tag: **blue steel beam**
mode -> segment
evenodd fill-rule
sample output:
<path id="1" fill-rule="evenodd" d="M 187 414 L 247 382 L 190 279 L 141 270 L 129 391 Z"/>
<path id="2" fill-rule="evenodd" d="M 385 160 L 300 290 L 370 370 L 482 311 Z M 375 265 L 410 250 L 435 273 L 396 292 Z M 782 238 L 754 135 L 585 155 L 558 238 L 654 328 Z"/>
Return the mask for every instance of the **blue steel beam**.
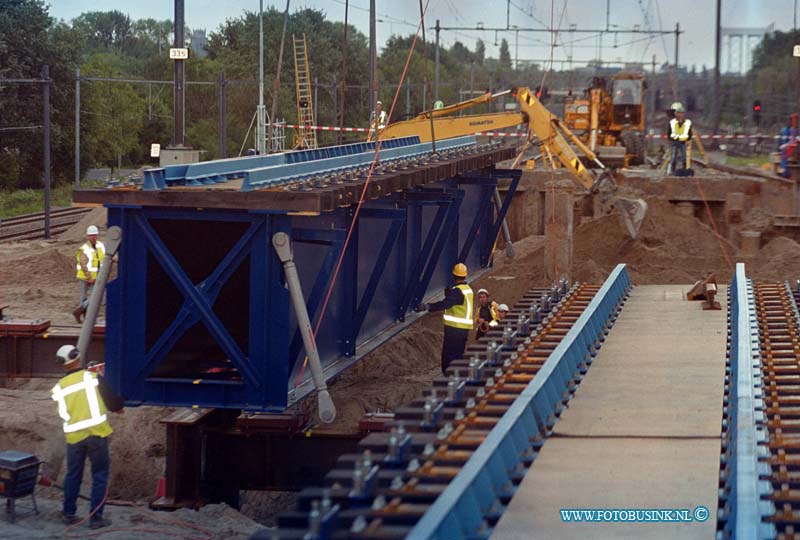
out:
<path id="1" fill-rule="evenodd" d="M 440 194 L 430 193 L 425 195 L 427 199 L 438 206 L 437 212 L 431 224 L 422 247 L 418 250 L 406 284 L 403 288 L 403 292 L 398 310 L 398 318 L 403 319 L 418 290 L 422 273 L 427 261 L 431 255 L 434 243 L 443 226 L 447 211 L 453 200 L 453 195 L 447 196 Z M 417 215 L 421 214 L 422 205 L 417 203 Z M 419 229 L 415 235 L 419 243 Z"/>
<path id="2" fill-rule="evenodd" d="M 243 175 L 242 191 L 249 191 L 258 187 L 272 187 L 307 179 L 322 175 L 346 171 L 370 165 L 375 160 L 375 150 L 360 153 L 333 157 L 297 163 L 276 165 L 256 168 L 245 171 Z M 380 163 L 387 163 L 397 160 L 424 156 L 432 154 L 432 143 L 425 143 L 403 146 L 394 146 L 390 144 L 383 143 L 380 153 Z M 476 138 L 472 136 L 465 136 L 437 141 L 437 148 L 439 152 L 472 146 L 476 145 Z"/>
<path id="3" fill-rule="evenodd" d="M 625 265 L 618 265 L 564 338 L 548 358 L 542 368 L 505 413 L 441 495 L 436 500 L 406 537 L 410 540 L 464 540 L 489 536 L 490 531 L 485 530 L 485 515 L 491 511 L 499 498 L 510 496 L 508 486 L 513 486 L 512 473 L 530 451 L 534 437 L 546 434 L 551 427 L 548 420 L 560 407 L 562 397 L 592 346 L 610 322 L 620 303 L 629 292 L 630 282 Z"/>
<path id="4" fill-rule="evenodd" d="M 513 170 L 508 172 L 512 179 L 507 191 L 501 207 L 498 211 L 494 221 L 491 225 L 490 234 L 488 235 L 487 248 L 485 252 L 481 254 L 481 261 L 483 266 L 487 265 L 492 252 L 493 247 L 498 236 L 509 209 L 515 193 L 521 179 L 522 174 L 522 170 Z"/>
<path id="5" fill-rule="evenodd" d="M 201 291 L 191 281 L 158 235 L 148 222 L 139 215 L 136 215 L 132 218 L 148 242 L 148 247 L 185 299 L 193 303 L 200 315 L 203 323 L 247 383 L 257 388 L 262 384 L 247 361 L 243 352 L 214 312 L 212 307 L 208 302 Z"/>
<path id="6" fill-rule="evenodd" d="M 329 285 L 337 261 L 343 247 L 347 231 L 343 229 L 315 229 L 300 228 L 292 230 L 292 241 L 296 243 L 306 243 L 326 245 L 330 246 L 326 254 L 308 297 L 306 305 L 310 320 L 314 321 L 315 317 Z M 288 373 L 291 373 L 298 358 L 302 344 L 302 338 L 299 327 L 294 333 L 290 343 L 289 354 L 290 365 Z"/>
<path id="7" fill-rule="evenodd" d="M 465 261 L 475 241 L 478 236 L 478 232 L 482 224 L 485 224 L 491 202 L 493 199 L 493 195 L 496 185 L 496 179 L 491 177 L 481 177 L 482 182 L 480 185 L 480 205 L 478 210 L 475 214 L 468 234 L 467 235 L 458 258 L 459 261 Z"/>
<path id="8" fill-rule="evenodd" d="M 185 298 L 177 316 L 147 353 L 137 377 L 148 377 L 183 335 L 188 330 L 202 318 L 201 314 L 195 305 L 189 300 Z M 254 236 L 263 225 L 263 221 L 253 222 L 231 250 L 219 264 L 210 276 L 197 285 L 197 289 L 209 305 L 213 305 L 221 289 L 227 280 L 249 251 Z"/>
<path id="9" fill-rule="evenodd" d="M 176 185 L 191 185 L 212 184 L 240 177 L 248 170 L 316 160 L 362 153 L 375 150 L 375 142 L 361 142 L 327 147 L 311 150 L 302 150 L 262 156 L 248 156 L 215 160 L 190 164 L 170 165 L 163 168 L 148 169 L 144 171 L 143 190 L 157 190 Z M 419 144 L 419 137 L 415 136 L 388 140 L 383 143 L 383 147 L 390 148 Z"/>
<path id="10" fill-rule="evenodd" d="M 730 350 L 732 383 L 729 406 L 731 424 L 728 429 L 729 442 L 727 486 L 729 491 L 725 505 L 728 513 L 725 526 L 731 538 L 738 540 L 762 540 L 775 537 L 775 528 L 773 524 L 763 522 L 761 518 L 775 510 L 769 508 L 769 501 L 764 499 L 771 487 L 760 482 L 759 443 L 764 441 L 764 429 L 759 429 L 758 424 L 763 418 L 764 403 L 761 390 L 757 389 L 758 371 L 760 367 L 760 348 L 752 282 L 746 276 L 744 263 L 737 263 L 731 293 L 731 345 Z"/>
<path id="11" fill-rule="evenodd" d="M 437 239 L 431 252 L 425 269 L 415 291 L 412 300 L 412 305 L 422 301 L 424 295 L 429 285 L 436 267 L 444 250 L 445 244 L 450 238 L 458 223 L 458 215 L 464 195 L 463 190 L 456 190 L 454 194 L 453 198 L 448 206 L 445 218 Z"/>
<path id="12" fill-rule="evenodd" d="M 393 209 L 365 209 L 360 212 L 359 219 L 359 227 L 361 219 L 388 219 L 392 221 L 368 281 L 358 305 L 354 320 L 352 332 L 352 339 L 355 344 L 364 321 L 380 281 L 405 221 L 406 214 L 405 210 Z"/>

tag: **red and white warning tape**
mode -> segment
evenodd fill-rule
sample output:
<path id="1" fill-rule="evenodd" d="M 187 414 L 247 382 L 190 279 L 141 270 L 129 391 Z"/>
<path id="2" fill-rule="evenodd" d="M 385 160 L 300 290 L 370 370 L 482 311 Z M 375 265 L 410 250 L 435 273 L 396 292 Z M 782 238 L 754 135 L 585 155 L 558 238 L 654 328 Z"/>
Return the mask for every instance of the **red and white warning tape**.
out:
<path id="1" fill-rule="evenodd" d="M 302 128 L 320 131 L 334 131 L 368 133 L 370 128 L 329 126 L 305 126 L 290 124 L 286 124 L 285 128 L 298 129 Z M 754 134 L 735 134 L 733 135 L 700 135 L 700 139 L 718 139 L 722 140 L 737 139 L 780 139 L 779 135 Z M 527 133 L 522 131 L 512 132 L 502 132 L 490 131 L 488 132 L 476 132 L 475 135 L 493 137 L 525 137 Z M 645 138 L 654 139 L 664 139 L 668 138 L 666 134 L 648 134 Z"/>

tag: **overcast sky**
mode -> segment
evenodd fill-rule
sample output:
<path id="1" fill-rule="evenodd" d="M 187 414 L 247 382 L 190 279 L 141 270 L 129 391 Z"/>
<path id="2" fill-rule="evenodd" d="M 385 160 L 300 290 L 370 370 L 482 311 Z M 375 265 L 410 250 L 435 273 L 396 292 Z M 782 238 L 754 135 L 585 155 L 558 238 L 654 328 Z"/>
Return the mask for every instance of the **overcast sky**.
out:
<path id="1" fill-rule="evenodd" d="M 610 4 L 610 26 L 616 29 L 674 29 L 677 22 L 687 32 L 680 37 L 680 64 L 712 67 L 714 59 L 715 0 L 608 0 Z M 512 0 L 510 11 L 510 24 L 523 28 L 550 28 L 552 5 L 553 27 L 562 29 L 559 39 L 563 44 L 554 50 L 555 60 L 565 60 L 571 55 L 575 61 L 598 58 L 599 38 L 596 34 L 569 34 L 570 24 L 579 29 L 600 29 L 606 27 L 606 2 L 602 0 Z M 432 27 L 439 18 L 442 26 L 475 28 L 480 22 L 485 27 L 506 27 L 507 0 L 430 0 L 425 27 Z M 777 30 L 791 30 L 795 0 L 722 0 L 722 26 L 763 28 L 773 24 Z M 441 41 L 447 47 L 457 39 L 473 49 L 476 39 L 483 38 L 489 56 L 497 56 L 497 44 L 505 36 L 509 41 L 512 58 L 517 54 L 520 61 L 548 58 L 550 53 L 550 33 L 520 33 L 516 42 L 516 33 L 469 30 L 442 30 Z M 69 21 L 84 11 L 117 9 L 134 18 L 172 19 L 173 2 L 168 0 L 49 0 L 52 16 Z M 654 54 L 658 62 L 674 62 L 675 35 L 651 38 L 629 34 L 616 37 L 606 35 L 603 39 L 602 60 L 649 61 Z M 227 18 L 237 17 L 247 10 L 258 11 L 258 0 L 186 0 L 186 23 L 191 29 L 202 28 L 213 31 Z M 417 0 L 377 0 L 379 45 L 392 35 L 414 33 L 419 17 Z M 306 7 L 320 9 L 332 20 L 344 20 L 344 0 L 292 0 L 290 10 Z M 349 22 L 368 35 L 368 0 L 350 0 Z M 282 10 L 285 5 L 282 1 L 264 0 L 265 7 L 272 5 Z M 723 48 L 723 68 L 725 72 L 727 51 Z"/>

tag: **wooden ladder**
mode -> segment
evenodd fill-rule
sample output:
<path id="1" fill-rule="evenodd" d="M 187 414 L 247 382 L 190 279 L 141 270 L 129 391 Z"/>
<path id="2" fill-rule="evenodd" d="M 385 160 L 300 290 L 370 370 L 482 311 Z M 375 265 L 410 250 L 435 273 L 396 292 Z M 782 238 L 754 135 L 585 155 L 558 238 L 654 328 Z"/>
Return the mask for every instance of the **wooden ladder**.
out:
<path id="1" fill-rule="evenodd" d="M 302 149 L 314 149 L 318 147 L 316 135 L 316 131 L 310 127 L 314 125 L 314 118 L 308 58 L 307 53 L 306 34 L 302 33 L 302 38 L 297 38 L 292 34 L 294 53 L 296 92 L 298 115 L 298 123 L 300 127 L 296 129 L 295 148 Z"/>

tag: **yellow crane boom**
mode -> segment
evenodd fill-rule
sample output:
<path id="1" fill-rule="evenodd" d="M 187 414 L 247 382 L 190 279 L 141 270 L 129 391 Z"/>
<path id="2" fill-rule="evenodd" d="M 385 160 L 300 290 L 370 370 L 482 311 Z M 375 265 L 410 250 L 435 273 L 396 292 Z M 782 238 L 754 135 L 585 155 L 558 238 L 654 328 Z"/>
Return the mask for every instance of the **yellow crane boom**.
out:
<path id="1" fill-rule="evenodd" d="M 567 128 L 560 119 L 549 111 L 529 88 L 523 87 L 494 94 L 488 94 L 443 108 L 423 112 L 412 119 L 388 124 L 377 136 L 382 139 L 417 135 L 423 143 L 432 140 L 431 118 L 433 118 L 433 132 L 437 139 L 442 139 L 513 127 L 523 124 L 527 126 L 529 142 L 536 138 L 536 143 L 549 155 L 567 169 L 579 183 L 593 194 L 599 194 L 602 206 L 609 212 L 618 209 L 631 236 L 636 237 L 647 209 L 646 202 L 640 199 L 623 198 L 617 195 L 613 174 L 584 143 Z M 507 94 L 513 95 L 520 105 L 520 111 L 457 116 L 449 116 L 456 112 L 485 103 Z M 575 146 L 584 156 L 599 167 L 599 175 L 587 168 L 571 145 Z"/>

